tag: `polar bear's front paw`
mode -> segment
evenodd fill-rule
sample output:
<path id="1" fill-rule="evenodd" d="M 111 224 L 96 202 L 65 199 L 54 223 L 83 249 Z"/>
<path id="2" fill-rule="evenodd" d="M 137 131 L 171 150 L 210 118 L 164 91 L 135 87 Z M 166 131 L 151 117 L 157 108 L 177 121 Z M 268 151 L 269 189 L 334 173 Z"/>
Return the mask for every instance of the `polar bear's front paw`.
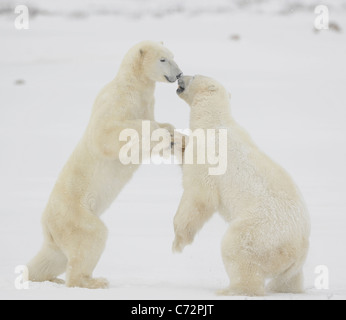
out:
<path id="1" fill-rule="evenodd" d="M 173 253 L 182 253 L 184 249 L 185 245 L 184 247 L 181 242 L 176 239 L 178 238 L 176 238 L 173 243 L 173 245 L 172 249 Z"/>
<path id="2" fill-rule="evenodd" d="M 173 252 L 175 253 L 179 253 L 183 252 L 184 248 L 188 245 L 190 245 L 193 241 L 193 237 L 189 234 L 184 234 L 179 235 L 177 234 L 174 241 L 173 246 Z"/>
<path id="3" fill-rule="evenodd" d="M 180 152 L 184 153 L 187 145 L 188 143 L 188 136 L 185 135 L 177 131 L 176 130 L 174 134 L 172 137 L 171 145 L 177 149 L 181 151 Z"/>
<path id="4" fill-rule="evenodd" d="M 174 126 L 168 123 L 163 123 L 165 124 L 160 124 L 160 128 L 167 130 L 169 132 L 172 138 L 174 136 L 175 128 Z"/>

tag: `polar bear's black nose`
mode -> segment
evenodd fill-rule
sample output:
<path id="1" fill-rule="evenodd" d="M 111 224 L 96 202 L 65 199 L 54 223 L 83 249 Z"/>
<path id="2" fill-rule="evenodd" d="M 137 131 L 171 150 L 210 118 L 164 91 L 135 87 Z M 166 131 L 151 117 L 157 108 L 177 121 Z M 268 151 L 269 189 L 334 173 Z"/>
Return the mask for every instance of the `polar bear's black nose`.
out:
<path id="1" fill-rule="evenodd" d="M 179 80 L 183 75 L 182 71 L 181 73 L 176 76 L 177 79 Z"/>

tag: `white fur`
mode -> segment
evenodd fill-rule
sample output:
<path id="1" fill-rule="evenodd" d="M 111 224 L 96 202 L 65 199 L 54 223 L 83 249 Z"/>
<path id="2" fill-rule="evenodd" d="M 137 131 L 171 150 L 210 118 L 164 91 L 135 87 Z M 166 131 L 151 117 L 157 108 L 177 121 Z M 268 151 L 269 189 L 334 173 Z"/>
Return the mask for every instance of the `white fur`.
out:
<path id="1" fill-rule="evenodd" d="M 137 165 L 122 165 L 119 159 L 119 152 L 124 143 L 119 141 L 119 135 L 122 130 L 129 128 L 134 129 L 141 134 L 142 120 L 150 120 L 152 131 L 159 128 L 167 128 L 173 136 L 174 127 L 168 124 L 162 125 L 154 121 L 154 93 L 156 81 L 166 82 L 175 80 L 181 72 L 173 60 L 173 55 L 162 44 L 147 41 L 134 46 L 125 57 L 116 78 L 103 89 L 96 99 L 89 124 L 85 133 L 60 175 L 50 198 L 42 219 L 45 240 L 42 249 L 34 259 L 28 264 L 29 272 L 29 279 L 33 281 L 56 281 L 56 277 L 66 271 L 66 284 L 70 287 L 103 288 L 107 286 L 107 281 L 103 279 L 92 279 L 92 273 L 104 249 L 107 236 L 107 229 L 99 217 L 111 204 L 139 166 Z M 165 58 L 165 62 L 160 61 Z"/>
<path id="2" fill-rule="evenodd" d="M 229 159 L 226 174 L 218 176 L 208 176 L 209 165 L 184 165 L 183 172 L 184 193 L 175 220 L 176 237 L 173 246 L 174 251 L 181 252 L 185 246 L 192 243 L 196 234 L 215 212 L 219 212 L 230 225 L 222 244 L 222 253 L 225 266 L 230 279 L 230 286 L 220 294 L 229 295 L 265 295 L 265 280 L 270 278 L 269 290 L 277 292 L 288 292 L 297 293 L 303 291 L 303 265 L 308 252 L 310 228 L 309 216 L 300 193 L 287 172 L 257 148 L 249 136 L 230 116 L 229 94 L 219 83 L 207 77 L 198 76 L 194 77 L 184 77 L 179 81 L 186 90 L 179 95 L 191 106 L 191 130 L 228 128 L 227 154 Z"/>

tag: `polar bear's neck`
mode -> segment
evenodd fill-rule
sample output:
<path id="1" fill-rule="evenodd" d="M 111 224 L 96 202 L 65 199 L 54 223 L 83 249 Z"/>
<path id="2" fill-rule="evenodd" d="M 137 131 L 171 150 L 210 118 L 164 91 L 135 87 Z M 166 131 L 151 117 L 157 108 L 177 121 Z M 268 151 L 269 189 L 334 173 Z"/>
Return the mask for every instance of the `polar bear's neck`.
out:
<path id="1" fill-rule="evenodd" d="M 154 114 L 153 105 L 156 83 L 144 76 L 137 70 L 135 66 L 131 65 L 128 67 L 122 65 L 117 76 L 116 77 L 113 82 L 114 87 L 116 87 L 118 91 L 127 93 L 129 98 L 130 96 L 132 100 L 131 106 L 135 109 L 131 111 L 136 113 L 140 112 L 144 118 L 153 120 Z"/>
<path id="2" fill-rule="evenodd" d="M 190 126 L 191 130 L 202 129 L 208 129 L 217 128 L 225 126 L 228 126 L 234 122 L 231 115 L 229 101 L 220 101 L 219 99 L 213 100 L 215 99 L 195 99 L 191 106 Z"/>
<path id="3" fill-rule="evenodd" d="M 121 69 L 120 69 L 116 79 L 119 85 L 123 84 L 125 86 L 131 86 L 135 88 L 139 91 L 148 90 L 154 90 L 155 88 L 155 82 L 143 75 L 139 72 L 134 73 L 129 70 L 122 72 Z"/>
<path id="4" fill-rule="evenodd" d="M 121 66 L 120 66 L 118 74 L 116 78 L 123 82 L 125 86 L 126 85 L 131 85 L 140 91 L 147 90 L 155 90 L 155 82 L 148 78 L 148 77 L 144 71 L 143 66 L 143 61 L 139 57 L 137 52 L 132 52 L 132 51 L 127 54 L 122 62 Z"/>

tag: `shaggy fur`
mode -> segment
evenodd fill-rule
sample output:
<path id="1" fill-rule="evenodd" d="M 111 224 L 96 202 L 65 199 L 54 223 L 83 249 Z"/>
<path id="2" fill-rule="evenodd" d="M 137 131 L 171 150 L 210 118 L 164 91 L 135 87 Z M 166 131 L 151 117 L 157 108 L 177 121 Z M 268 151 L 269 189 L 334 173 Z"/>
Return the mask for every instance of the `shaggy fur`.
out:
<path id="1" fill-rule="evenodd" d="M 192 243 L 196 234 L 215 212 L 219 212 L 230 225 L 222 243 L 222 253 L 225 267 L 230 279 L 230 286 L 220 293 L 224 295 L 265 295 L 265 279 L 272 279 L 268 289 L 275 292 L 299 293 L 303 291 L 303 266 L 308 252 L 310 227 L 309 216 L 300 193 L 287 172 L 258 149 L 247 133 L 231 118 L 228 92 L 217 81 L 201 76 L 183 77 L 179 82 L 181 86 L 177 93 L 191 106 L 191 130 L 202 129 L 215 129 L 226 128 L 228 132 L 227 155 L 228 166 L 225 175 L 213 176 L 208 174 L 209 165 L 197 164 L 183 166 L 184 193 L 174 222 L 176 236 L 173 246 L 174 251 L 181 252 L 185 246 Z M 194 142 L 190 141 L 187 149 Z"/>
<path id="2" fill-rule="evenodd" d="M 119 142 L 119 134 L 124 129 L 135 129 L 140 135 L 142 128 L 142 120 L 150 120 L 152 131 L 161 128 L 167 129 L 173 137 L 174 127 L 168 124 L 159 124 L 154 119 L 154 98 L 155 82 L 174 82 L 181 73 L 173 58 L 173 54 L 161 44 L 147 41 L 137 45 L 130 50 L 125 57 L 116 78 L 103 89 L 96 99 L 89 124 L 85 133 L 60 175 L 50 198 L 42 219 L 44 235 L 44 244 L 37 256 L 28 264 L 29 274 L 29 279 L 33 281 L 60 281 L 55 278 L 66 271 L 66 283 L 68 287 L 103 288 L 107 287 L 107 281 L 103 279 L 93 279 L 92 273 L 104 249 L 107 237 L 107 229 L 99 217 L 112 203 L 116 197 L 137 169 L 138 165 L 123 165 L 119 160 L 119 152 L 125 142 Z"/>

